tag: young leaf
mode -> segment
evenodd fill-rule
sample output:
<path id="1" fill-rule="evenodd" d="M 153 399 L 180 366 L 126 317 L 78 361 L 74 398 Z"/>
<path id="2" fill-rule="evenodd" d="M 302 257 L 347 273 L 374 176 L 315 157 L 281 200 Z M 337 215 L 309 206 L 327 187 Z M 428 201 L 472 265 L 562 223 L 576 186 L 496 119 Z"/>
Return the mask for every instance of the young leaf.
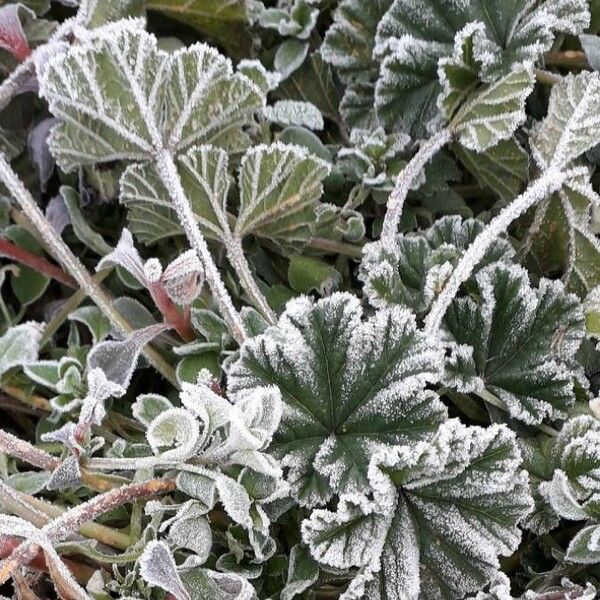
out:
<path id="1" fill-rule="evenodd" d="M 371 455 L 380 446 L 428 437 L 445 418 L 445 409 L 434 394 L 424 390 L 425 384 L 438 378 L 441 354 L 417 329 L 414 317 L 408 310 L 397 307 L 382 311 L 365 321 L 357 298 L 345 293 L 337 293 L 313 305 L 306 297 L 290 301 L 278 325 L 245 343 L 239 360 L 230 367 L 229 391 L 238 402 L 258 386 L 278 385 L 285 408 L 280 426 L 270 447 L 289 469 L 288 478 L 301 504 L 314 505 L 324 501 L 333 494 L 361 490 L 367 485 L 366 472 Z"/>
<path id="2" fill-rule="evenodd" d="M 480 298 L 477 302 L 471 296 L 455 299 L 442 322 L 452 342 L 467 346 L 468 351 L 452 357 L 447 366 L 447 377 L 451 385 L 461 390 L 480 390 L 483 386 L 502 401 L 512 417 L 531 424 L 539 423 L 545 418 L 565 418 L 568 409 L 574 401 L 574 380 L 577 375 L 571 361 L 584 336 L 583 317 L 579 302 L 574 295 L 565 293 L 563 284 L 555 281 L 542 280 L 537 289 L 531 287 L 526 271 L 515 265 L 495 264 L 480 272 L 476 278 Z"/>
<path id="3" fill-rule="evenodd" d="M 485 224 L 475 219 L 462 220 L 457 216 L 447 216 L 437 220 L 433 226 L 424 232 L 413 235 L 398 234 L 390 243 L 376 242 L 365 245 L 359 273 L 359 277 L 364 284 L 364 292 L 372 305 L 379 308 L 400 304 L 407 306 L 419 314 L 427 310 L 451 273 L 454 266 L 465 250 L 482 231 Z M 509 261 L 515 253 L 509 242 L 499 238 L 491 246 L 476 269 L 480 269 L 496 261 Z"/>

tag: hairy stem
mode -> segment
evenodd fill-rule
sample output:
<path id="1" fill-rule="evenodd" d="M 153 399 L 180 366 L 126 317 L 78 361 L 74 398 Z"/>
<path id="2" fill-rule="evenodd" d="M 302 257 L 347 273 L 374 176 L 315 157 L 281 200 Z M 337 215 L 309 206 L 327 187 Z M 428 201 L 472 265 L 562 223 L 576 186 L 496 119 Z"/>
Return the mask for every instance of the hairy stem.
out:
<path id="1" fill-rule="evenodd" d="M 170 492 L 175 489 L 175 482 L 171 480 L 164 480 L 154 479 L 143 483 L 120 487 L 100 495 L 65 512 L 42 527 L 41 531 L 53 542 L 61 541 L 72 532 L 78 529 L 84 524 L 124 504 Z M 12 572 L 21 565 L 29 562 L 37 552 L 37 545 L 28 541 L 24 541 L 13 551 L 9 557 L 0 563 L 0 584 L 5 583 L 10 577 Z"/>
<path id="2" fill-rule="evenodd" d="M 204 237 L 200 230 L 184 190 L 171 153 L 165 149 L 161 149 L 157 152 L 156 159 L 157 169 L 171 197 L 177 214 L 184 231 L 192 247 L 196 252 L 204 267 L 206 280 L 211 290 L 224 319 L 230 329 L 235 340 L 240 344 L 246 339 L 246 334 L 241 317 L 233 305 L 231 298 L 223 282 L 207 245 Z"/>
<path id="3" fill-rule="evenodd" d="M 445 314 L 463 282 L 469 278 L 475 267 L 482 259 L 490 246 L 497 238 L 505 232 L 510 224 L 538 202 L 560 189 L 568 175 L 561 171 L 549 170 L 528 187 L 526 191 L 519 196 L 493 219 L 489 223 L 468 248 L 458 263 L 452 274 L 441 293 L 434 303 L 425 321 L 425 331 L 430 334 L 437 335 Z"/>
<path id="4" fill-rule="evenodd" d="M 167 294 L 164 288 L 160 282 L 148 283 L 148 290 L 156 306 L 164 317 L 165 322 L 175 329 L 182 339 L 188 342 L 195 340 L 196 336 L 191 325 L 190 318 L 180 311 Z"/>
<path id="5" fill-rule="evenodd" d="M 396 180 L 395 186 L 390 194 L 387 204 L 387 211 L 384 220 L 381 238 L 383 241 L 392 239 L 397 233 L 405 199 L 414 181 L 431 158 L 444 146 L 452 140 L 452 132 L 448 129 L 443 129 L 421 145 L 418 151 L 399 174 Z"/>
<path id="6" fill-rule="evenodd" d="M 566 50 L 568 51 L 551 51 L 544 54 L 544 61 L 546 65 L 550 65 L 563 66 L 563 67 L 589 69 L 590 66 L 584 51 Z"/>
<path id="7" fill-rule="evenodd" d="M 109 319 L 115 328 L 126 336 L 134 330 L 124 317 L 115 309 L 106 293 L 93 279 L 84 266 L 64 242 L 61 237 L 57 235 L 29 192 L 11 167 L 4 154 L 0 152 L 0 180 L 6 186 L 13 197 L 19 204 L 26 215 L 38 231 L 41 237 L 56 259 L 73 278 L 81 288 L 96 304 Z M 167 379 L 177 387 L 176 377 L 173 369 L 160 354 L 147 345 L 142 351 L 150 363 Z"/>
<path id="8" fill-rule="evenodd" d="M 339 254 L 353 258 L 360 259 L 362 255 L 362 246 L 353 244 L 335 241 L 320 237 L 313 237 L 310 243 L 310 247 L 324 251 L 333 254 Z"/>
<path id="9" fill-rule="evenodd" d="M 249 265 L 244 254 L 241 238 L 234 234 L 229 237 L 225 243 L 227 251 L 227 255 L 230 262 L 240 279 L 240 283 L 250 298 L 252 303 L 267 321 L 268 323 L 273 324 L 277 321 L 277 318 L 257 284 L 250 269 Z"/>
<path id="10" fill-rule="evenodd" d="M 562 76 L 545 70 L 539 69 L 534 69 L 535 78 L 537 82 L 548 85 L 554 85 L 562 81 Z"/>
<path id="11" fill-rule="evenodd" d="M 19 438 L 5 431 L 0 430 L 0 451 L 51 473 L 62 464 L 60 460 L 37 448 L 28 442 Z M 82 483 L 98 491 L 106 491 L 119 487 L 123 483 L 122 479 L 100 474 L 92 473 L 82 468 L 81 477 Z"/>
<path id="12" fill-rule="evenodd" d="M 44 258 L 25 249 L 4 238 L 0 238 L 0 255 L 31 268 L 38 272 L 67 286 L 73 288 L 77 288 L 77 283 L 59 267 L 51 263 Z"/>
<path id="13" fill-rule="evenodd" d="M 51 520 L 59 517 L 64 514 L 66 509 L 24 493 L 17 491 L 0 481 L 0 505 L 5 513 L 11 513 L 28 521 L 40 528 L 48 524 Z M 82 535 L 116 549 L 123 550 L 127 549 L 131 544 L 130 536 L 126 533 L 99 523 L 90 522 L 82 525 L 78 531 Z"/>

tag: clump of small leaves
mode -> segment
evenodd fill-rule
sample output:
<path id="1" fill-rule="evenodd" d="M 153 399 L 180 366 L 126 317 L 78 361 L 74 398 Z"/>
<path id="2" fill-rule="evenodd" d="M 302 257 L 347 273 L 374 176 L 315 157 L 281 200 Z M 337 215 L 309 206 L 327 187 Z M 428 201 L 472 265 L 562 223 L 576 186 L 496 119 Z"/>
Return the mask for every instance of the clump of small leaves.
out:
<path id="1" fill-rule="evenodd" d="M 230 0 L 23 0 L 0 8 L 0 599 L 48 600 L 593 600 L 600 586 L 600 203 L 598 174 L 600 138 L 600 4 L 595 0 Z"/>

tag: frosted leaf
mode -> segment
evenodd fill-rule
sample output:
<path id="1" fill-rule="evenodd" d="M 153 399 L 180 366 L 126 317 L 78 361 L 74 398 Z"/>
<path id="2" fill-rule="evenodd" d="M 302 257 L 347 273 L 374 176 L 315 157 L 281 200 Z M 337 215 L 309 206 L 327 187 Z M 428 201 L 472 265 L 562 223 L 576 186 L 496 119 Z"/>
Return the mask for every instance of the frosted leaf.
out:
<path id="1" fill-rule="evenodd" d="M 597 591 L 594 585 L 589 582 L 585 583 L 585 587 L 571 582 L 567 578 L 563 578 L 559 586 L 554 586 L 543 592 L 526 591 L 523 597 L 524 600 L 551 600 L 556 596 L 557 592 L 564 595 L 564 600 L 594 600 L 597 596 Z"/>
<path id="2" fill-rule="evenodd" d="M 312 511 L 310 518 L 302 522 L 302 539 L 308 546 L 313 557 L 321 564 L 334 569 L 346 569 L 367 566 L 378 560 L 386 533 L 391 519 L 373 509 L 376 507 L 360 497 L 347 496 L 342 498 L 336 512 L 321 509 Z"/>
<path id="3" fill-rule="evenodd" d="M 139 355 L 144 346 L 169 327 L 163 324 L 156 324 L 135 331 L 122 341 L 106 341 L 94 346 L 87 356 L 87 368 L 91 370 L 97 368 L 103 371 L 108 381 L 117 384 L 126 389 L 136 366 Z"/>
<path id="4" fill-rule="evenodd" d="M 590 218 L 593 210 L 600 205 L 600 198 L 592 186 L 589 173 L 585 171 L 581 174 L 569 178 L 560 190 L 537 206 L 528 234 L 527 242 L 532 254 L 538 262 L 543 273 L 562 273 L 562 278 L 570 289 L 583 298 L 590 289 L 600 284 L 600 243 L 591 229 Z M 549 252 L 549 244 L 554 244 L 554 252 Z"/>
<path id="5" fill-rule="evenodd" d="M 270 122 L 283 126 L 291 125 L 304 127 L 311 130 L 319 131 L 324 128 L 324 123 L 322 114 L 314 104 L 305 101 L 287 100 L 279 100 L 274 105 L 263 108 L 263 116 Z"/>
<path id="6" fill-rule="evenodd" d="M 53 541 L 43 529 L 39 529 L 30 523 L 19 517 L 4 514 L 0 514 L 0 536 L 17 536 L 35 544 L 43 549 L 46 563 L 56 589 L 60 597 L 67 597 L 73 600 L 90 600 L 90 596 L 81 588 L 71 572 L 63 562 L 54 547 Z"/>
<path id="7" fill-rule="evenodd" d="M 223 239 L 229 229 L 227 221 L 226 204 L 231 179 L 228 173 L 228 156 L 224 150 L 211 146 L 192 147 L 175 161 L 182 184 L 204 236 L 215 239 Z M 178 218 L 172 206 L 171 197 L 154 165 L 149 163 L 128 166 L 120 181 L 120 200 L 128 209 L 128 223 L 138 238 L 145 243 L 150 243 L 182 233 Z"/>
<path id="8" fill-rule="evenodd" d="M 530 140 L 533 157 L 541 169 L 560 169 L 597 144 L 597 129 L 600 122 L 600 75 L 596 72 L 584 71 L 576 75 L 567 75 L 552 89 L 547 116 L 534 128 Z"/>
<path id="9" fill-rule="evenodd" d="M 551 469 L 545 476 L 547 480 L 539 485 L 539 490 L 542 496 L 548 503 L 554 514 L 567 519 L 576 520 L 592 519 L 598 523 L 600 515 L 600 422 L 591 416 L 583 415 L 570 420 L 565 424 L 557 437 L 552 441 L 548 459 Z"/>
<path id="10" fill-rule="evenodd" d="M 191 591 L 193 599 L 212 600 L 257 600 L 256 591 L 249 581 L 239 575 L 232 573 L 222 573 L 206 569 L 199 569 L 193 567 L 189 569 L 182 569 L 181 574 L 187 586 Z"/>
<path id="11" fill-rule="evenodd" d="M 219 498 L 226 512 L 232 520 L 248 529 L 252 528 L 253 524 L 250 512 L 252 502 L 245 488 L 233 478 L 218 473 L 215 477 L 215 484 L 219 494 Z"/>
<path id="12" fill-rule="evenodd" d="M 377 242 L 365 244 L 358 278 L 363 282 L 365 294 L 374 307 L 383 308 L 399 304 L 406 305 L 418 314 L 425 312 L 430 306 L 466 249 L 481 232 L 485 226 L 482 222 L 475 219 L 462 220 L 459 216 L 446 216 L 438 220 L 426 231 L 412 235 L 399 234 L 387 243 Z M 497 239 L 490 247 L 482 260 L 476 267 L 480 269 L 496 261 L 509 261 L 515 253 L 509 242 L 503 239 Z"/>
<path id="13" fill-rule="evenodd" d="M 143 394 L 138 396 L 132 407 L 132 414 L 138 421 L 147 426 L 162 412 L 173 407 L 170 401 L 166 398 L 157 394 Z"/>
<path id="14" fill-rule="evenodd" d="M 81 471 L 78 459 L 74 456 L 68 456 L 53 472 L 45 487 L 49 490 L 63 490 L 81 485 Z"/>
<path id="15" fill-rule="evenodd" d="M 101 368 L 96 367 L 88 370 L 87 377 L 88 390 L 82 402 L 78 424 L 86 430 L 93 424 L 100 426 L 106 414 L 105 405 L 105 401 L 112 397 L 120 397 L 124 395 L 126 390 L 121 384 L 108 380 L 106 374 Z"/>
<path id="16" fill-rule="evenodd" d="M 529 156 L 516 139 L 512 138 L 507 140 L 503 140 L 494 146 L 483 152 L 477 152 L 471 151 L 458 144 L 452 147 L 455 154 L 468 171 L 476 178 L 482 187 L 492 189 L 504 202 L 509 202 L 518 196 L 528 179 Z"/>
<path id="17" fill-rule="evenodd" d="M 529 66 L 517 67 L 509 74 L 490 84 L 484 86 L 467 99 L 450 121 L 450 128 L 457 135 L 459 142 L 467 148 L 479 152 L 484 151 L 492 147 L 502 140 L 510 138 L 518 127 L 525 121 L 525 101 L 533 89 L 534 82 L 533 71 Z"/>
<path id="18" fill-rule="evenodd" d="M 239 213 L 235 231 L 241 238 L 249 233 L 288 245 L 302 245 L 311 238 L 315 220 L 315 203 L 322 193 L 322 182 L 331 169 L 328 163 L 308 153 L 305 149 L 298 146 L 276 143 L 269 146 L 265 145 L 255 146 L 246 153 L 242 160 L 239 177 L 240 203 Z"/>
<path id="19" fill-rule="evenodd" d="M 342 79 L 346 84 L 353 81 L 368 82 L 375 77 L 378 71 L 378 63 L 373 57 L 373 52 L 377 25 L 392 3 L 392 0 L 375 0 L 371 2 L 365 3 L 360 0 L 342 0 L 334 14 L 334 22 L 328 30 L 320 50 L 321 55 L 326 62 L 336 67 Z"/>
<path id="20" fill-rule="evenodd" d="M 165 129 L 169 132 L 168 145 L 181 151 L 194 145 L 203 143 L 215 145 L 233 151 L 240 151 L 248 145 L 247 135 L 242 131 L 242 126 L 248 122 L 252 114 L 264 105 L 265 99 L 263 91 L 247 77 L 240 73 L 234 73 L 230 60 L 224 57 L 215 49 L 205 44 L 197 43 L 187 48 L 177 51 L 171 56 L 170 76 L 167 82 L 168 92 L 165 96 L 165 106 L 166 118 Z"/>
<path id="21" fill-rule="evenodd" d="M 417 328 L 411 311 L 397 307 L 379 312 L 365 321 L 358 299 L 346 293 L 337 293 L 314 304 L 306 296 L 290 301 L 278 324 L 245 343 L 239 359 L 231 366 L 228 379 L 230 396 L 238 403 L 259 386 L 278 385 L 284 405 L 282 419 L 271 446 L 272 453 L 281 458 L 294 493 L 302 504 L 314 505 L 325 501 L 333 492 L 340 493 L 364 489 L 367 484 L 366 471 L 370 457 L 375 450 L 390 444 L 427 438 L 446 417 L 445 409 L 434 394 L 424 390 L 426 384 L 439 376 L 441 353 Z"/>
<path id="22" fill-rule="evenodd" d="M 33 321 L 29 321 L 9 328 L 0 338 L 0 375 L 4 374 L 8 370 L 16 366 L 23 366 L 29 363 L 35 362 L 38 358 L 39 344 L 42 334 L 42 329 L 41 325 Z"/>
<path id="23" fill-rule="evenodd" d="M 97 29 L 85 36 L 84 43 L 71 47 L 69 51 L 52 59 L 40 81 L 41 94 L 48 100 L 51 112 L 63 121 L 51 133 L 50 147 L 60 166 L 68 171 L 80 165 L 119 160 L 148 160 L 157 148 L 167 145 L 179 153 L 198 143 L 210 143 L 238 151 L 247 146 L 248 138 L 241 128 L 265 102 L 263 92 L 249 78 L 233 71 L 230 61 L 205 44 L 197 44 L 170 54 L 157 49 L 156 37 L 142 30 L 131 27 L 128 21 L 121 21 Z M 103 85 L 109 79 L 114 85 Z"/>
<path id="24" fill-rule="evenodd" d="M 266 8 L 261 0 L 248 0 L 247 12 L 251 22 L 257 22 L 262 27 L 275 30 L 282 36 L 292 36 L 302 39 L 307 39 L 310 35 L 316 24 L 319 14 L 319 10 L 310 6 L 310 0 L 295 0 L 289 3 L 289 8 L 284 4 L 278 8 Z"/>
<path id="25" fill-rule="evenodd" d="M 161 412 L 152 420 L 146 432 L 147 441 L 154 453 L 167 461 L 184 461 L 194 455 L 205 439 L 206 431 L 201 431 L 200 423 L 195 419 L 192 413 L 183 408 L 170 408 Z"/>
<path id="26" fill-rule="evenodd" d="M 574 401 L 574 380 L 576 373 L 573 366 L 574 356 L 584 336 L 583 317 L 579 303 L 574 295 L 566 293 L 561 282 L 542 279 L 537 289 L 530 286 L 527 272 L 519 266 L 498 264 L 486 268 L 475 277 L 480 297 L 479 302 L 470 296 L 455 299 L 444 317 L 443 324 L 446 334 L 451 341 L 473 347 L 472 361 L 447 364 L 447 377 L 453 381 L 463 380 L 462 390 L 477 389 L 481 384 L 504 403 L 511 416 L 526 423 L 535 424 L 546 418 L 565 418 L 568 409 Z M 477 375 L 478 381 L 467 382 L 468 377 L 463 377 L 465 368 Z"/>
<path id="27" fill-rule="evenodd" d="M 161 281 L 170 299 L 177 304 L 182 305 L 191 304 L 198 295 L 204 282 L 204 270 L 203 266 L 194 250 L 189 250 L 181 254 L 170 263 L 164 270 L 161 277 Z"/>
<path id="28" fill-rule="evenodd" d="M 204 511 L 207 512 L 213 508 L 217 501 L 218 495 L 214 477 L 204 474 L 184 471 L 180 471 L 177 476 L 176 480 L 177 488 L 190 497 L 200 502 Z"/>
<path id="29" fill-rule="evenodd" d="M 141 577 L 152 586 L 156 586 L 172 594 L 178 600 L 191 600 L 190 596 L 177 572 L 176 565 L 172 554 L 167 545 L 163 542 L 153 540 L 148 543 L 139 561 Z"/>
<path id="30" fill-rule="evenodd" d="M 456 36 L 468 23 L 479 22 L 483 25 L 474 52 L 479 63 L 478 78 L 488 82 L 510 73 L 518 63 L 533 63 L 551 46 L 555 32 L 582 32 L 589 22 L 589 9 L 585 0 L 549 0 L 540 4 L 519 0 L 511 4 L 483 2 L 454 2 L 450 4 L 442 0 L 395 0 L 378 25 L 376 38 L 375 55 L 383 57 L 381 72 L 376 91 L 376 107 L 378 115 L 385 125 L 411 131 L 415 134 L 424 135 L 423 124 L 429 124 L 429 129 L 435 128 L 439 115 L 435 100 L 441 90 L 437 71 L 438 61 L 443 57 L 452 57 Z"/>
<path id="31" fill-rule="evenodd" d="M 397 447 L 391 452 L 380 452 L 373 458 L 369 471 L 374 486 L 396 487 L 396 500 L 380 559 L 381 566 L 364 597 L 374 600 L 457 598 L 480 589 L 495 577 L 499 566 L 498 555 L 508 556 L 517 548 L 521 537 L 518 524 L 532 508 L 526 473 L 519 470 L 521 459 L 513 433 L 504 426 L 492 425 L 486 429 L 465 426 L 453 420 L 442 425 L 436 437 L 429 443 L 425 442 L 422 457 L 415 464 L 409 447 Z"/>
<path id="32" fill-rule="evenodd" d="M 570 542 L 566 552 L 565 559 L 571 562 L 587 564 L 597 564 L 600 560 L 600 525 L 590 525 L 580 530 Z"/>
<path id="33" fill-rule="evenodd" d="M 319 578 L 319 568 L 305 547 L 300 544 L 296 544 L 291 550 L 286 584 L 281 593 L 281 600 L 290 600 L 299 595 L 311 586 Z"/>
<path id="34" fill-rule="evenodd" d="M 281 75 L 277 72 L 268 71 L 259 60 L 253 59 L 242 59 L 237 66 L 238 71 L 247 77 L 262 89 L 264 94 L 277 88 L 281 80 Z"/>
<path id="35" fill-rule="evenodd" d="M 374 128 L 378 125 L 374 109 L 374 86 L 380 66 L 373 55 L 377 25 L 391 4 L 393 0 L 375 0 L 365 3 L 360 0 L 342 0 L 334 13 L 334 21 L 327 31 L 320 52 L 323 60 L 333 66 L 346 86 L 339 108 L 341 114 L 347 124 L 352 127 Z"/>
<path id="36" fill-rule="evenodd" d="M 101 258 L 96 267 L 96 272 L 111 266 L 119 266 L 123 268 L 134 277 L 141 284 L 146 286 L 147 280 L 144 268 L 144 263 L 136 248 L 135 248 L 132 235 L 128 229 L 124 228 L 121 233 L 118 244 L 113 251 Z"/>
<path id="37" fill-rule="evenodd" d="M 169 532 L 169 540 L 174 546 L 191 550 L 195 553 L 195 564 L 199 565 L 205 563 L 210 554 L 212 546 L 212 534 L 210 525 L 206 518 L 202 518 L 202 512 L 196 509 L 192 506 L 187 510 L 181 510 L 170 525 Z"/>

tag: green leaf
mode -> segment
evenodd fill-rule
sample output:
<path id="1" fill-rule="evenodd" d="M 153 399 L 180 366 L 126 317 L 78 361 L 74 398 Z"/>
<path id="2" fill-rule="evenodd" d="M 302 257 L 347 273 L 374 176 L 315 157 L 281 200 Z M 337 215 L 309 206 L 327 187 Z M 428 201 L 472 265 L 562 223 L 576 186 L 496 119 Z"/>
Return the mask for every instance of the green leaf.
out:
<path id="1" fill-rule="evenodd" d="M 329 164 L 307 153 L 304 148 L 276 143 L 269 146 L 259 145 L 249 150 L 242 160 L 239 177 L 240 205 L 235 231 L 242 238 L 250 233 L 292 247 L 305 244 L 311 237 L 316 218 L 314 205 L 322 193 L 322 181 L 329 172 Z"/>
<path id="2" fill-rule="evenodd" d="M 288 478 L 300 504 L 313 505 L 326 501 L 333 493 L 363 490 L 367 484 L 366 472 L 371 455 L 378 448 L 391 444 L 427 438 L 445 418 L 445 410 L 435 394 L 424 389 L 427 382 L 436 380 L 439 375 L 441 352 L 417 329 L 414 317 L 408 310 L 395 307 L 381 312 L 364 321 L 359 300 L 347 293 L 337 293 L 314 304 L 306 297 L 289 302 L 279 324 L 245 343 L 238 361 L 231 366 L 229 374 L 229 391 L 238 399 L 259 386 L 278 385 L 286 408 L 271 448 L 289 469 Z"/>
<path id="3" fill-rule="evenodd" d="M 334 82 L 331 67 L 323 59 L 320 54 L 313 52 L 303 64 L 281 83 L 274 93 L 276 97 L 283 99 L 303 100 L 316 106 L 324 116 L 336 122 L 340 119 L 338 109 L 340 102 L 339 92 Z M 284 43 L 293 43 L 291 40 Z"/>
<path id="4" fill-rule="evenodd" d="M 484 86 L 471 96 L 467 100 L 459 109 L 450 122 L 450 128 L 457 136 L 460 143 L 468 149 L 478 152 L 482 152 L 494 146 L 500 141 L 511 138 L 516 129 L 525 121 L 525 100 L 532 90 L 534 83 L 533 71 L 530 67 L 518 66 L 510 74 L 499 79 L 493 83 Z"/>
<path id="5" fill-rule="evenodd" d="M 42 333 L 42 329 L 39 324 L 32 322 L 26 322 L 10 328 L 0 339 L 0 376 L 10 369 L 16 366 L 21 366 L 36 361 L 38 357 L 39 343 Z"/>
<path id="6" fill-rule="evenodd" d="M 395 0 L 377 27 L 375 54 L 383 60 L 376 91 L 376 111 L 383 124 L 390 128 L 400 128 L 416 136 L 425 136 L 429 128 L 434 127 L 440 115 L 437 105 L 437 97 L 441 90 L 438 71 L 438 61 L 453 56 L 453 46 L 461 47 L 465 37 L 474 27 L 480 30 L 470 50 L 473 60 L 466 64 L 472 71 L 465 81 L 472 82 L 476 71 L 479 79 L 489 82 L 510 74 L 517 65 L 530 64 L 551 46 L 555 32 L 581 33 L 589 21 L 589 12 L 586 0 L 576 0 L 572 3 L 554 2 L 531 3 L 526 0 L 517 0 L 509 5 L 505 3 L 473 2 L 449 3 L 442 0 Z"/>
<path id="7" fill-rule="evenodd" d="M 228 156 L 224 150 L 211 146 L 198 146 L 191 149 L 177 159 L 176 164 L 187 197 L 204 235 L 213 239 L 222 239 L 228 229 L 226 210 L 227 196 L 231 182 L 228 172 Z M 174 235 L 182 234 L 181 226 L 171 203 L 171 198 L 154 165 L 148 163 L 128 166 L 122 177 L 120 200 L 128 209 L 128 226 L 143 243 L 151 244 Z"/>
<path id="8" fill-rule="evenodd" d="M 70 223 L 77 238 L 83 243 L 99 255 L 103 256 L 110 253 L 113 249 L 105 241 L 101 235 L 93 230 L 84 216 L 81 211 L 79 203 L 79 196 L 75 189 L 68 186 L 61 186 L 59 193 L 63 200 L 69 213 Z"/>
<path id="9" fill-rule="evenodd" d="M 574 383 L 577 374 L 572 359 L 585 334 L 582 310 L 576 296 L 566 293 L 562 284 L 556 281 L 541 280 L 538 288 L 531 287 L 527 272 L 517 265 L 505 265 L 498 263 L 482 271 L 475 277 L 479 298 L 465 297 L 455 299 L 444 319 L 444 326 L 451 340 L 458 345 L 447 365 L 447 380 L 450 385 L 462 391 L 479 391 L 484 388 L 499 398 L 512 417 L 530 424 L 540 423 L 544 418 L 565 418 L 568 410 L 575 400 Z"/>
<path id="10" fill-rule="evenodd" d="M 297 544 L 291 550 L 287 580 L 286 584 L 281 593 L 281 600 L 291 600 L 303 592 L 316 582 L 319 576 L 319 569 L 317 564 L 304 546 Z"/>
<path id="11" fill-rule="evenodd" d="M 505 202 L 510 201 L 519 195 L 527 180 L 529 163 L 529 156 L 516 139 L 513 137 L 500 142 L 483 152 L 474 152 L 459 144 L 453 145 L 453 151 L 465 167 L 477 180 L 482 187 L 489 188 Z"/>
<path id="12" fill-rule="evenodd" d="M 359 567 L 359 574 L 350 587 L 363 586 L 364 591 L 350 597 L 376 600 L 425 599 L 438 598 L 451 600 L 481 589 L 494 578 L 499 567 L 498 555 L 508 556 L 517 548 L 521 536 L 518 524 L 532 506 L 525 472 L 519 470 L 521 459 L 514 434 L 504 426 L 493 425 L 487 428 L 467 427 L 453 420 L 444 424 L 431 442 L 395 447 L 380 451 L 373 457 L 369 471 L 370 484 L 375 490 L 375 506 L 364 500 L 357 504 L 352 516 L 343 502 L 338 513 L 318 509 L 303 525 L 303 537 L 313 553 L 331 568 Z"/>
<path id="13" fill-rule="evenodd" d="M 164 144 L 178 151 L 184 151 L 194 144 L 207 143 L 238 151 L 248 145 L 248 138 L 241 128 L 264 103 L 264 94 L 249 78 L 234 72 L 230 60 L 202 43 L 170 54 L 157 49 L 156 37 L 123 21 L 94 30 L 89 43 L 74 46 L 51 62 L 40 83 L 41 94 L 47 99 L 53 114 L 64 121 L 52 130 L 49 145 L 60 166 L 68 172 L 80 165 L 121 160 L 137 161 L 150 159 L 155 150 Z M 73 85 L 77 87 L 77 95 L 72 94 Z"/>
<path id="14" fill-rule="evenodd" d="M 597 130 L 600 123 L 600 75 L 596 72 L 583 71 L 577 75 L 569 74 L 552 88 L 547 115 L 544 120 L 535 127 L 530 139 L 533 157 L 541 169 L 562 168 L 583 153 L 597 144 Z"/>
<path id="15" fill-rule="evenodd" d="M 229 0 L 225 2 L 217 0 L 149 0 L 146 3 L 147 9 L 175 19 L 209 37 L 234 56 L 246 56 L 247 48 L 252 44 L 252 39 L 247 29 L 246 4 L 245 0 Z"/>
<path id="16" fill-rule="evenodd" d="M 364 283 L 364 291 L 370 303 L 378 308 L 401 304 L 407 306 L 419 314 L 424 313 L 442 288 L 457 262 L 461 257 L 466 249 L 483 230 L 485 224 L 475 219 L 462 220 L 459 216 L 446 216 L 436 221 L 433 226 L 424 232 L 411 235 L 398 234 L 390 244 L 375 242 L 365 245 L 358 278 Z M 498 239 L 490 247 L 476 269 L 480 269 L 493 262 L 510 260 L 515 253 L 509 242 L 503 239 Z"/>
<path id="17" fill-rule="evenodd" d="M 586 174 L 568 179 L 560 191 L 541 203 L 536 209 L 528 235 L 531 236 L 531 251 L 541 272 L 550 275 L 561 274 L 569 289 L 583 299 L 593 289 L 600 284 L 600 243 L 592 231 L 590 225 L 590 215 L 593 209 L 600 206 L 600 198 L 593 188 L 589 176 Z"/>
<path id="18" fill-rule="evenodd" d="M 77 321 L 86 325 L 92 335 L 92 339 L 94 344 L 101 342 L 111 332 L 111 324 L 109 319 L 102 312 L 97 306 L 84 306 L 77 309 L 68 315 L 68 319 L 72 321 Z"/>
<path id="19" fill-rule="evenodd" d="M 83 0 L 78 16 L 88 28 L 93 29 L 121 19 L 133 17 L 145 17 L 145 11 L 144 0 L 104 0 L 101 2 L 90 0 Z"/>
<path id="20" fill-rule="evenodd" d="M 295 255 L 291 257 L 288 269 L 288 280 L 290 285 L 295 291 L 306 294 L 312 291 L 316 291 L 323 296 L 329 295 L 334 291 L 338 289 L 342 278 L 340 273 L 330 264 L 324 261 L 310 256 Z"/>
<path id="21" fill-rule="evenodd" d="M 27 306 L 33 303 L 43 295 L 50 283 L 50 279 L 35 269 L 19 264 L 18 267 L 18 273 L 11 273 L 11 287 L 16 297 L 23 306 Z M 43 257 L 44 253 L 42 248 L 35 238 L 28 230 L 16 225 L 12 225 L 4 228 L 4 235 L 18 246 L 35 254 Z"/>

